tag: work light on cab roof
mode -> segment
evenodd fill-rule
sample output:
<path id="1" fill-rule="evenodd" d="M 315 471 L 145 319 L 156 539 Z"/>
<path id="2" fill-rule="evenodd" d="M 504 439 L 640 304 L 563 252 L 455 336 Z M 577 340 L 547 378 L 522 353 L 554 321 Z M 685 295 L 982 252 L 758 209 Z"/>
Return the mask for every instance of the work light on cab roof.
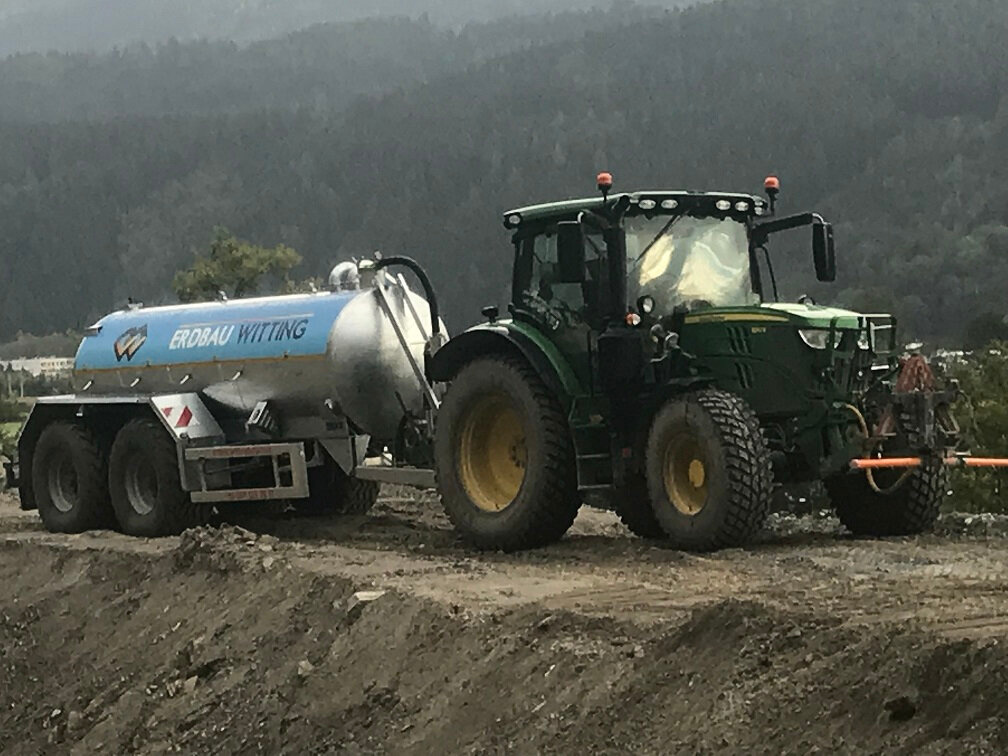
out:
<path id="1" fill-rule="evenodd" d="M 781 187 L 779 178 L 775 175 L 768 175 L 764 181 L 764 188 L 768 196 L 770 205 L 770 215 L 774 214 L 775 210 L 776 200 Z"/>
<path id="2" fill-rule="evenodd" d="M 604 171 L 598 174 L 597 179 L 597 186 L 600 192 L 602 192 L 603 196 L 607 196 L 612 189 L 614 183 L 612 174 Z"/>

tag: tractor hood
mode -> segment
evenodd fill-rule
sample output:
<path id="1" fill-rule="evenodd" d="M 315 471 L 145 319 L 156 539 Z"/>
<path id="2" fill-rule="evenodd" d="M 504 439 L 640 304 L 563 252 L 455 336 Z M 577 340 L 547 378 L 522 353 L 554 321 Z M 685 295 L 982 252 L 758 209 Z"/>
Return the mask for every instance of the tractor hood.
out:
<path id="1" fill-rule="evenodd" d="M 790 322 L 798 326 L 817 328 L 829 328 L 835 320 L 837 329 L 854 329 L 859 327 L 860 320 L 866 316 L 853 311 L 832 307 L 809 304 L 787 303 L 772 303 L 751 307 L 718 308 L 690 313 L 686 318 L 686 324 L 718 322 L 724 321 L 781 323 Z"/>
<path id="2" fill-rule="evenodd" d="M 786 303 L 773 303 L 764 305 L 760 309 L 778 312 L 788 315 L 792 319 L 812 327 L 824 327 L 828 328 L 835 319 L 837 327 L 843 329 L 858 328 L 860 319 L 865 315 L 852 311 L 840 308 L 810 304 Z"/>

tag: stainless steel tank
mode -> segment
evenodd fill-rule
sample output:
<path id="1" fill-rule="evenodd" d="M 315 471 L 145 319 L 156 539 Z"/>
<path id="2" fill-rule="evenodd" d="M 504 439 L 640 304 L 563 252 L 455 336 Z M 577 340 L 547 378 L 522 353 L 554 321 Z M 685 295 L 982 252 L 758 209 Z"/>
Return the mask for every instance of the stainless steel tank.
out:
<path id="1" fill-rule="evenodd" d="M 423 390 L 389 316 L 395 317 L 413 359 L 420 365 L 432 325 L 426 300 L 404 285 L 403 279 L 373 272 L 365 277 L 365 288 L 347 291 L 337 287 L 327 292 L 150 308 L 131 308 L 108 315 L 89 329 L 78 351 L 74 373 L 77 390 L 83 395 L 152 395 L 197 391 L 224 415 L 247 416 L 260 401 L 271 401 L 283 436 L 285 426 L 307 418 L 331 418 L 327 404 L 343 412 L 361 431 L 382 440 L 393 440 L 405 410 L 421 412 Z"/>

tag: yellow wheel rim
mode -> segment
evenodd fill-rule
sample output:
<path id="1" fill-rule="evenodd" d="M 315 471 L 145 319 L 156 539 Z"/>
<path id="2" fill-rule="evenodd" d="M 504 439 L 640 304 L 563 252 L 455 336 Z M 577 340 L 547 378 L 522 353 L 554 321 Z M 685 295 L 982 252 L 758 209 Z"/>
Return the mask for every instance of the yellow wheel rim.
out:
<path id="1" fill-rule="evenodd" d="M 679 512 L 689 516 L 694 516 L 700 513 L 707 503 L 708 491 L 708 460 L 703 450 L 693 437 L 680 435 L 669 442 L 664 455 L 663 474 L 664 484 L 667 497 Z"/>
<path id="2" fill-rule="evenodd" d="M 471 501 L 482 511 L 499 512 L 510 506 L 519 493 L 525 477 L 527 464 L 526 435 L 521 416 L 510 398 L 499 392 L 482 398 L 472 405 L 464 415 L 458 440 L 457 453 L 461 482 Z"/>

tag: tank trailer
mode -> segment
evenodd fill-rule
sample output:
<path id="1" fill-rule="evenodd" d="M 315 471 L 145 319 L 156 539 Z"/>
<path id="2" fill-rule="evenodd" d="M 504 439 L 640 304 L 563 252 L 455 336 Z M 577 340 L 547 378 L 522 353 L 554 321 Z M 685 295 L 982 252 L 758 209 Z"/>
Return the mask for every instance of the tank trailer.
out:
<path id="1" fill-rule="evenodd" d="M 507 316 L 487 306 L 483 322 L 449 340 L 433 287 L 420 265 L 408 257 L 386 257 L 339 264 L 326 292 L 152 308 L 132 306 L 107 316 L 87 330 L 75 358 L 75 394 L 39 399 L 18 437 L 18 460 L 8 464 L 8 483 L 20 489 L 22 508 L 36 509 L 50 531 L 75 532 L 111 526 L 136 536 L 165 536 L 207 522 L 222 505 L 281 499 L 306 512 L 365 512 L 375 503 L 381 482 L 437 489 L 454 527 L 474 547 L 510 551 L 550 544 L 564 535 L 585 498 L 605 497 L 632 532 L 687 550 L 710 550 L 749 543 L 766 520 L 774 484 L 821 480 L 841 521 L 857 536 L 917 534 L 932 527 L 947 489 L 949 465 L 1006 466 L 1007 460 L 975 459 L 964 453 L 951 407 L 959 393 L 954 381 L 941 386 L 923 357 L 900 354 L 894 317 L 818 305 L 807 296 L 794 303 L 780 302 L 768 244 L 775 234 L 805 228 L 818 281 L 834 281 L 836 266 L 832 226 L 816 213 L 777 217 L 778 179 L 767 178 L 766 195 L 664 191 L 613 193 L 610 174 L 599 174 L 597 196 L 520 208 L 503 215 L 514 252 L 512 298 Z M 416 277 L 423 295 L 410 289 L 405 272 Z"/>

